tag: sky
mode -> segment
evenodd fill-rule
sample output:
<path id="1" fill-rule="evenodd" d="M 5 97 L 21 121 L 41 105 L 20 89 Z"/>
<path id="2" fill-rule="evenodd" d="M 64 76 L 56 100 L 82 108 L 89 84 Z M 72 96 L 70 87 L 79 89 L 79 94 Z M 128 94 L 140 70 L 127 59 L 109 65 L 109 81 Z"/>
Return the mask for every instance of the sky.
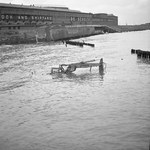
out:
<path id="1" fill-rule="evenodd" d="M 27 5 L 35 4 L 39 4 L 56 5 L 69 7 L 69 9 L 78 10 L 82 11 L 81 12 L 101 13 L 114 14 L 112 15 L 118 16 L 118 24 L 121 25 L 133 25 L 146 23 L 150 23 L 150 0 L 0 0 L 0 3 L 22 4 Z"/>

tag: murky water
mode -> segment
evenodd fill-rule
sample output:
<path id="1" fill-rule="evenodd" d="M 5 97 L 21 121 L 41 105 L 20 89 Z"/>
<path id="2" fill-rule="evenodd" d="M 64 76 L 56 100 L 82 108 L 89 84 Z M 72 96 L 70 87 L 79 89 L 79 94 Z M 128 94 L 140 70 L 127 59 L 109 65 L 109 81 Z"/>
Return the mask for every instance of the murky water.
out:
<path id="1" fill-rule="evenodd" d="M 131 53 L 132 48 L 150 51 L 150 31 L 143 31 L 141 32 L 135 32 L 108 34 L 95 36 L 81 39 L 87 42 L 95 44 L 95 48 L 85 46 L 82 48 L 68 45 L 67 47 L 61 43 L 50 44 L 46 43 L 42 43 L 31 45 L 0 46 L 0 150 L 121 150 L 148 150 L 150 137 L 150 60 L 137 59 L 136 55 Z M 99 74 L 98 68 L 92 68 L 92 72 L 87 69 L 77 69 L 74 73 L 69 75 L 61 74 L 50 75 L 50 67 L 58 65 L 62 63 L 78 62 L 95 59 L 99 61 L 102 57 L 107 65 L 104 76 Z"/>

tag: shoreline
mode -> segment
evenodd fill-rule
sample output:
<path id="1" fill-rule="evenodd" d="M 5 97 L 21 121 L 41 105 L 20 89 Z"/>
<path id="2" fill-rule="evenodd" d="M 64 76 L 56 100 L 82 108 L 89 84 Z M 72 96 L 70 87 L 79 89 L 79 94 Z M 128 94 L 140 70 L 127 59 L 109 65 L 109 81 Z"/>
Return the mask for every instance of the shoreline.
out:
<path id="1" fill-rule="evenodd" d="M 34 27 L 22 27 L 21 29 L 7 30 L 0 31 L 0 45 L 7 44 L 5 45 L 16 44 L 26 44 L 42 42 L 59 41 L 73 39 L 77 39 L 83 37 L 87 37 L 101 34 L 108 33 L 118 33 L 136 31 L 150 30 L 150 24 L 145 24 L 143 25 L 128 25 L 108 26 L 97 26 L 99 27 L 93 26 L 58 26 L 50 27 L 52 26 Z"/>

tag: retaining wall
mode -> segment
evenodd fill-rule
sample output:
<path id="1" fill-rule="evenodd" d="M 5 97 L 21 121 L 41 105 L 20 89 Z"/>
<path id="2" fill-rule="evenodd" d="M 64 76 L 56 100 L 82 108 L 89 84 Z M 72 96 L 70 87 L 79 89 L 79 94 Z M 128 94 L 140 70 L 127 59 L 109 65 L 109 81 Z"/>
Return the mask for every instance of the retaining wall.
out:
<path id="1" fill-rule="evenodd" d="M 8 30 L 0 31 L 0 45 L 5 44 L 15 44 L 30 43 L 34 43 L 36 42 L 36 38 L 38 38 L 39 41 L 44 41 L 46 40 L 45 29 L 41 28 L 22 28 L 24 29 L 16 30 Z"/>
<path id="2" fill-rule="evenodd" d="M 95 28 L 93 27 L 74 27 L 72 26 L 68 27 L 56 26 L 54 27 L 47 26 L 43 27 L 39 27 L 25 28 L 26 27 L 16 30 L 8 30 L 0 31 L 0 45 L 5 44 L 14 44 L 29 43 L 33 43 L 45 41 L 49 42 L 50 41 L 61 40 L 71 38 L 76 38 L 85 36 L 89 36 L 95 34 Z"/>
<path id="3" fill-rule="evenodd" d="M 47 41 L 61 40 L 71 38 L 75 38 L 85 36 L 89 36 L 95 34 L 95 28 L 93 27 L 53 27 L 55 28 L 46 27 L 46 37 Z"/>

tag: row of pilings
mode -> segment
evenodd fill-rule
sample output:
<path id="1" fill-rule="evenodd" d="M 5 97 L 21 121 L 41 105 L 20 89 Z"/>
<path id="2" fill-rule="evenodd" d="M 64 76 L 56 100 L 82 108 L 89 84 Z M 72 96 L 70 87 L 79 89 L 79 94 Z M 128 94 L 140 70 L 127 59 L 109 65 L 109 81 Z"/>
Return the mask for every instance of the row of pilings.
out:
<path id="1" fill-rule="evenodd" d="M 131 49 L 131 54 L 137 54 L 137 57 L 140 58 L 146 59 L 150 59 L 150 51 L 145 51 L 138 49 Z"/>

